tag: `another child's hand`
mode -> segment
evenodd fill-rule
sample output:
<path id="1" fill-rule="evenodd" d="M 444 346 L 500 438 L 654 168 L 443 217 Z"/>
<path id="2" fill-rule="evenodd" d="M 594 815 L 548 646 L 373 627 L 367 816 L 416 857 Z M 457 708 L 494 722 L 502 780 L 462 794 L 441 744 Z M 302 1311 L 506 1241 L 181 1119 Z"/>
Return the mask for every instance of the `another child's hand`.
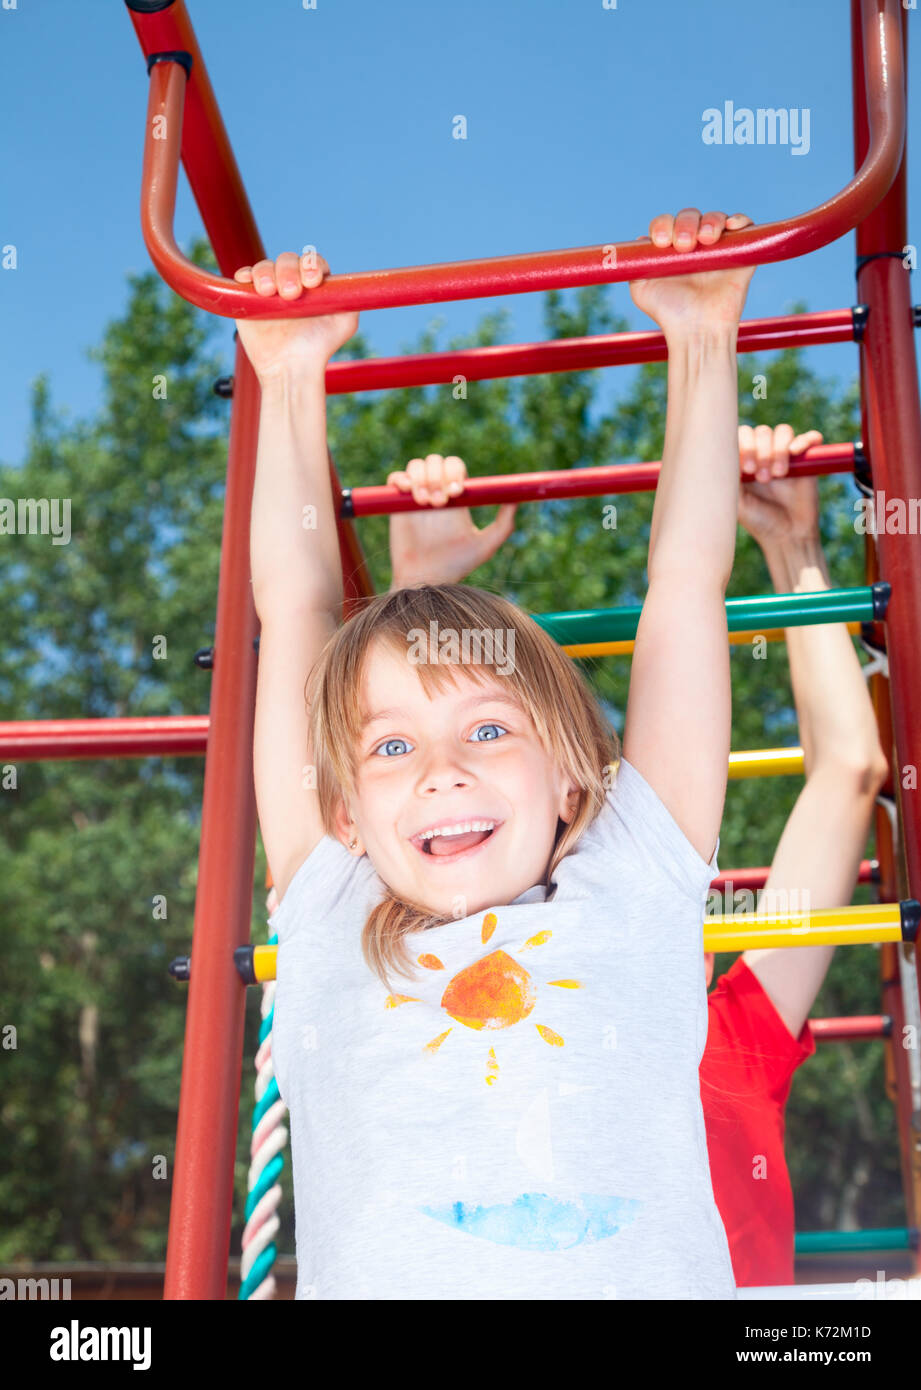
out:
<path id="1" fill-rule="evenodd" d="M 466 465 L 459 457 L 430 454 L 425 458 L 413 458 L 403 470 L 389 473 L 386 483 L 411 492 L 415 501 L 433 510 L 393 513 L 390 519 L 390 543 L 393 589 L 418 582 L 437 583 L 459 582 L 491 557 L 512 532 L 517 504 L 502 504 L 495 519 L 481 530 L 474 526 L 469 508 L 447 507 L 448 498 L 462 495 L 467 477 Z"/>
<path id="2" fill-rule="evenodd" d="M 240 340 L 260 382 L 306 366 L 324 369 L 329 359 L 356 331 L 359 319 L 358 310 L 303 318 L 235 320 Z M 277 295 L 286 302 L 300 297 L 303 291 L 316 288 L 331 271 L 327 262 L 321 255 L 307 255 L 299 258 L 295 253 L 286 252 L 279 255 L 275 262 L 267 258 L 253 266 L 242 266 L 234 273 L 234 279 L 240 284 L 253 284 L 257 292 L 267 298 Z"/>
<path id="3" fill-rule="evenodd" d="M 656 321 L 666 335 L 698 333 L 703 330 L 737 328 L 755 265 L 730 269 L 631 281 L 630 290 L 634 303 Z M 726 215 L 720 212 L 711 212 L 702 216 L 698 209 L 684 209 L 675 216 L 664 214 L 652 219 L 649 228 L 650 236 L 637 238 L 662 248 L 671 247 L 679 251 L 692 251 L 699 245 L 705 247 L 718 243 L 724 231 L 735 231 L 753 225 L 751 218 L 743 214 Z"/>
<path id="4" fill-rule="evenodd" d="M 279 904 L 277 893 L 275 886 L 273 885 L 268 892 L 266 900 L 266 912 L 270 918 L 278 908 Z"/>
<path id="5" fill-rule="evenodd" d="M 761 546 L 807 537 L 816 537 L 819 533 L 819 508 L 817 482 L 814 476 L 787 477 L 790 456 L 822 442 L 823 435 L 815 429 L 796 436 L 788 423 L 774 426 L 739 426 L 740 461 L 743 477 L 739 492 L 738 520 Z"/>

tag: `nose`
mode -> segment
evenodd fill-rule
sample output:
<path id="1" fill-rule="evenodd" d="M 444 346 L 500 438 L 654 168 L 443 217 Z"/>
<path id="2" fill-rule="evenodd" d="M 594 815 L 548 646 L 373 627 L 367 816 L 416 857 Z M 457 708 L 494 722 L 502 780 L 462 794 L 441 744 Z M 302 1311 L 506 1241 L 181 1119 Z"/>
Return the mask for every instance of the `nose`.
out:
<path id="1" fill-rule="evenodd" d="M 455 752 L 445 747 L 433 747 L 420 773 L 417 786 L 418 794 L 425 795 L 437 792 L 444 792 L 473 785 L 475 778 L 458 760 Z"/>

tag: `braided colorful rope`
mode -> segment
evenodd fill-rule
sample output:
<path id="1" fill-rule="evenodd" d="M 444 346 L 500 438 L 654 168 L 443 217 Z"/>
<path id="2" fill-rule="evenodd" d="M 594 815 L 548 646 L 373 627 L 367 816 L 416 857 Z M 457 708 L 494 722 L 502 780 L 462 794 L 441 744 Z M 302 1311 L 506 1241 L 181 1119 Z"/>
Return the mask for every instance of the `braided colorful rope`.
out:
<path id="1" fill-rule="evenodd" d="M 284 1167 L 283 1151 L 288 1139 L 288 1131 L 283 1122 L 287 1109 L 279 1094 L 272 1057 L 272 1031 L 276 981 L 263 983 L 259 1043 L 254 1063 L 257 1075 L 254 1088 L 255 1104 L 252 1120 L 251 1159 L 247 1185 L 246 1220 L 242 1240 L 239 1300 L 266 1300 L 275 1297 L 276 1283 L 272 1270 L 277 1255 L 277 1247 L 274 1240 L 280 1226 L 277 1210 L 283 1193 L 279 1180 Z M 269 938 L 269 945 L 277 945 L 277 934 Z"/>

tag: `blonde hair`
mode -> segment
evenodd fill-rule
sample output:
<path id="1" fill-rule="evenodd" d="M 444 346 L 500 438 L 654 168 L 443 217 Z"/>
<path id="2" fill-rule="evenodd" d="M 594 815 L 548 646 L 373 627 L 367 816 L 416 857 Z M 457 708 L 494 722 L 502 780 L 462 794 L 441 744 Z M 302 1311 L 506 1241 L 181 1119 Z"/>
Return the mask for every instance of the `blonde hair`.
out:
<path id="1" fill-rule="evenodd" d="M 472 586 L 446 583 L 416 585 L 369 598 L 331 637 L 310 674 L 307 685 L 310 730 L 320 810 L 326 834 L 336 835 L 335 814 L 341 801 L 354 795 L 365 712 L 362 699 L 364 667 L 375 643 L 406 659 L 414 632 L 429 634 L 433 623 L 439 633 L 501 632 L 514 654 L 510 672 L 505 657 L 489 659 L 490 645 L 473 661 L 450 661 L 438 652 L 414 666 L 428 697 L 455 679 L 450 668 L 459 666 L 474 679 L 484 681 L 488 671 L 504 682 L 532 720 L 543 747 L 579 790 L 575 813 L 570 823 L 559 822 L 547 880 L 604 805 L 605 767 L 620 760 L 620 742 L 574 663 L 534 620 L 508 600 Z M 389 990 L 388 970 L 407 976 L 413 971 L 401 939 L 407 934 L 452 920 L 419 904 L 398 899 L 388 888 L 385 897 L 372 911 L 363 929 L 361 945 L 366 962 Z"/>

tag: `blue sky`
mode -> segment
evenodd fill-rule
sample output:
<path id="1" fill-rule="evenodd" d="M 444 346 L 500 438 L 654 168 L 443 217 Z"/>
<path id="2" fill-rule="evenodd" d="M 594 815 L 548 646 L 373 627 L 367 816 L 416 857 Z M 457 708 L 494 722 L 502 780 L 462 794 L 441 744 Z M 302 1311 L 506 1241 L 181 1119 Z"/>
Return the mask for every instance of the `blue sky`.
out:
<path id="1" fill-rule="evenodd" d="M 599 0 L 389 0 L 318 0 L 314 11 L 297 0 L 189 0 L 190 13 L 267 250 L 272 255 L 313 242 L 337 273 L 629 240 L 645 232 L 651 215 L 686 205 L 746 212 L 760 223 L 811 208 L 845 184 L 852 173 L 849 8 L 846 0 L 805 5 L 799 0 L 744 6 L 736 0 L 621 0 L 610 10 Z M 0 272 L 4 351 L 0 404 L 0 460 L 20 463 L 26 445 L 29 385 L 40 371 L 50 372 L 53 402 L 75 418 L 92 415 L 101 400 L 101 372 L 85 353 L 126 305 L 126 275 L 150 266 L 140 233 L 138 201 L 148 77 L 126 8 L 117 0 L 19 0 L 15 10 L 0 9 L 0 84 L 3 120 L 0 243 L 17 245 L 19 269 Z M 509 309 L 508 342 L 543 338 L 541 295 L 518 295 L 365 313 L 360 326 L 377 355 L 406 351 L 425 324 L 441 321 L 440 345 L 501 304 Z M 848 306 L 854 301 L 854 236 L 808 256 L 758 269 L 749 293 L 746 318 L 782 313 L 800 297 L 814 310 Z M 796 156 L 790 146 L 705 146 L 701 138 L 703 110 L 731 100 L 738 107 L 809 108 L 809 152 Z M 818 371 L 845 381 L 857 371 L 854 346 L 811 349 L 808 360 Z M 175 221 L 182 247 L 202 225 L 183 176 Z M 920 80 L 918 12 L 910 14 L 909 94 L 914 109 Z M 639 329 L 653 326 L 632 304 L 626 284 L 608 289 L 614 307 Z M 917 159 L 909 167 L 909 241 L 921 238 Z M 603 394 L 621 391 L 629 373 L 609 369 Z M 468 120 L 468 140 L 451 139 L 451 119 L 462 112 Z M 227 319 L 223 335 L 229 358 L 234 323 Z M 382 459 L 382 475 L 399 462 Z"/>

